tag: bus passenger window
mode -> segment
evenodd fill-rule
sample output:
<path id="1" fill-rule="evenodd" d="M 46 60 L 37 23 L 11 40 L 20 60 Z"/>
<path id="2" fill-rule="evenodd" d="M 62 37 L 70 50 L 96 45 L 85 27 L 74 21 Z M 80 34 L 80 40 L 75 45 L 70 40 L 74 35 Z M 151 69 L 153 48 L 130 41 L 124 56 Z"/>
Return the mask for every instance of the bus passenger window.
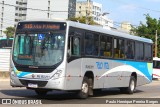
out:
<path id="1" fill-rule="evenodd" d="M 112 37 L 108 37 L 107 35 L 102 35 L 101 38 L 100 42 L 101 40 L 100 45 L 100 56 L 109 57 L 113 56 L 112 55 Z"/>
<path id="2" fill-rule="evenodd" d="M 114 58 L 125 58 L 124 51 L 124 40 L 120 39 L 114 39 Z"/>
<path id="3" fill-rule="evenodd" d="M 73 43 L 72 46 L 72 55 L 74 55 L 79 56 L 80 54 L 80 39 L 78 37 L 74 37 L 72 43 Z"/>
<path id="4" fill-rule="evenodd" d="M 134 42 L 129 40 L 126 40 L 125 45 L 125 55 L 127 59 L 134 59 Z"/>
<path id="5" fill-rule="evenodd" d="M 91 55 L 98 56 L 98 51 L 99 47 L 98 49 L 99 42 L 98 39 L 99 41 L 99 35 L 91 33 L 86 33 L 85 38 L 85 55 Z"/>
<path id="6" fill-rule="evenodd" d="M 80 54 L 80 38 L 76 37 L 70 37 L 68 41 L 68 54 L 69 56 L 73 55 L 74 56 L 79 56 Z"/>

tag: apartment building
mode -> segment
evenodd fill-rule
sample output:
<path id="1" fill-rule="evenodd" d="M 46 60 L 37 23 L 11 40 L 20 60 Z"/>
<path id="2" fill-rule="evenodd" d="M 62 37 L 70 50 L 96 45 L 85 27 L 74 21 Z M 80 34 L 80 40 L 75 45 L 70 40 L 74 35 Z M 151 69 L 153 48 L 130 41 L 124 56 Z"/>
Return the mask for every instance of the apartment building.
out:
<path id="1" fill-rule="evenodd" d="M 21 21 L 22 20 L 26 20 L 27 10 L 27 0 L 16 0 L 15 14 L 15 22 Z"/>
<path id="2" fill-rule="evenodd" d="M 87 15 L 93 18 L 94 22 L 95 22 L 107 29 L 111 29 L 112 26 L 113 28 L 113 21 L 107 17 L 107 14 L 109 13 L 103 13 L 102 6 L 102 4 L 96 2 L 90 1 L 89 3 L 86 1 L 78 1 L 76 5 L 76 11 L 79 11 L 77 12 L 76 13 L 76 17 L 78 17 L 87 16 Z"/>
<path id="3" fill-rule="evenodd" d="M 16 4 L 15 0 L 14 1 L 12 0 L 0 0 L 0 36 L 3 36 L 4 35 L 3 31 L 9 26 L 14 26 L 15 20 L 15 7 L 7 5 L 5 4 L 9 4 L 16 5 Z"/>
<path id="4" fill-rule="evenodd" d="M 65 20 L 71 17 L 75 17 L 76 5 L 76 0 L 28 0 L 27 11 L 27 19 L 35 19 L 39 18 L 44 19 L 44 18 L 55 19 L 61 19 Z M 36 10 L 33 10 L 34 9 Z"/>
<path id="5" fill-rule="evenodd" d="M 122 22 L 121 25 L 121 30 L 127 33 L 130 33 L 130 31 L 132 27 L 131 28 L 131 23 L 127 22 Z"/>

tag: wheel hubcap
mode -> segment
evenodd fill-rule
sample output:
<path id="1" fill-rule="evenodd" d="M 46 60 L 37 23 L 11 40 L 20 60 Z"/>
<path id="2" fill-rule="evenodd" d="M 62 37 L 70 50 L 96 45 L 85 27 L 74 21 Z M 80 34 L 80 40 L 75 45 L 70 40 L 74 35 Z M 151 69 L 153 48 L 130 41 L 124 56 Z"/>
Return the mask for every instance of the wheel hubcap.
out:
<path id="1" fill-rule="evenodd" d="M 83 83 L 82 87 L 82 91 L 83 93 L 87 93 L 88 91 L 88 84 L 87 83 Z"/>
<path id="2" fill-rule="evenodd" d="M 131 84 L 130 86 L 132 91 L 134 91 L 135 85 L 134 81 L 132 79 Z"/>

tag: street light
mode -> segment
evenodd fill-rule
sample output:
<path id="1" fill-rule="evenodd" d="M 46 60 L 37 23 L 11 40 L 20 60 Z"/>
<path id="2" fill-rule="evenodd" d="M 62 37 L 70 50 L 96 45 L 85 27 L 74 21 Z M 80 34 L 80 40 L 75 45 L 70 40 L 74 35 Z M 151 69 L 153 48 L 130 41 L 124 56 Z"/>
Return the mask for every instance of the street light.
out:
<path id="1" fill-rule="evenodd" d="M 106 12 L 105 12 L 101 14 L 103 15 L 101 16 L 104 16 L 110 13 Z"/>
<path id="2" fill-rule="evenodd" d="M 90 8 L 90 0 L 87 0 L 87 6 L 88 4 L 87 8 L 88 7 L 86 11 L 86 24 L 89 24 L 89 20 Z"/>
<path id="3" fill-rule="evenodd" d="M 103 18 L 104 16 L 110 13 L 107 12 L 103 12 L 103 13 L 99 15 L 101 20 L 101 25 L 104 26 L 105 22 L 104 20 L 104 24 L 103 22 L 103 19 L 105 20 L 105 18 Z"/>

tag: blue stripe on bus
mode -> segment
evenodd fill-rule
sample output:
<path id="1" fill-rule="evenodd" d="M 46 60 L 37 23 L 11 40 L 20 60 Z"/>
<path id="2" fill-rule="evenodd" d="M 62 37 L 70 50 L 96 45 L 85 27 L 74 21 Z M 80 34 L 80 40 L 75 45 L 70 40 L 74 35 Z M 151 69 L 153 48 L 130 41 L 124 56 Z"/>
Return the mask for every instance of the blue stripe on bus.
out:
<path id="1" fill-rule="evenodd" d="M 152 63 L 142 62 L 126 61 L 115 60 L 117 61 L 115 62 L 125 63 L 123 64 L 129 65 L 140 71 L 142 73 L 150 80 L 152 80 L 152 70 L 153 64 Z"/>
<path id="2" fill-rule="evenodd" d="M 21 78 L 29 74 L 31 74 L 31 72 L 22 72 L 16 75 L 20 78 Z"/>
<path id="3" fill-rule="evenodd" d="M 19 78 L 21 78 L 29 74 L 31 74 L 31 72 L 27 72 L 19 71 L 15 68 L 17 67 L 14 67 L 14 71 Z"/>

